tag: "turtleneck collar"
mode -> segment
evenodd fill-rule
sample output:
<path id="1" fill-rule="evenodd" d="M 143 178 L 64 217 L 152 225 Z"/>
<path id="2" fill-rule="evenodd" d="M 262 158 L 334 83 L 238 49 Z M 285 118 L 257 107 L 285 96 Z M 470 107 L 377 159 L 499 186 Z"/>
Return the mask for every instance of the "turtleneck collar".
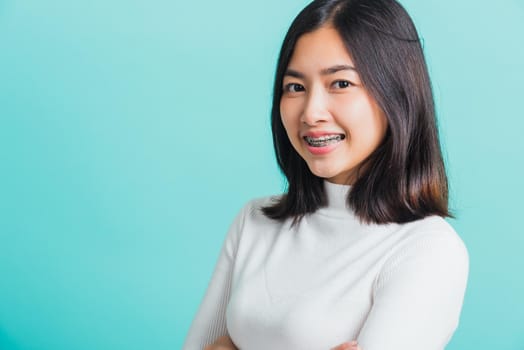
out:
<path id="1" fill-rule="evenodd" d="M 347 206 L 347 198 L 348 194 L 351 189 L 351 185 L 344 185 L 332 183 L 324 179 L 324 188 L 327 199 L 327 209 L 337 211 L 348 212 L 352 210 Z"/>

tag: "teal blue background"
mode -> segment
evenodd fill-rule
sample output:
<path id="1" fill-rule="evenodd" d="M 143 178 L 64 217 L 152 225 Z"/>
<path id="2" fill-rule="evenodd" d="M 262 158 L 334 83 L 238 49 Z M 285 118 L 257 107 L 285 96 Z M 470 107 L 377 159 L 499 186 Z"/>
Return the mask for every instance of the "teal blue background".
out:
<path id="1" fill-rule="evenodd" d="M 289 23 L 307 1 L 258 1 L 76 0 L 23 1 L 0 0 L 0 349 L 16 350 L 41 349 L 179 349 L 206 287 L 226 231 L 239 208 L 250 198 L 281 192 L 285 185 L 274 163 L 269 128 L 269 115 L 272 79 L 279 46 Z M 524 4 L 523 0 L 403 1 L 423 37 L 437 104 L 443 146 L 451 184 L 451 205 L 459 219 L 450 221 L 470 249 L 471 270 L 460 326 L 447 349 L 524 349 L 523 200 L 524 159 L 523 122 Z"/>

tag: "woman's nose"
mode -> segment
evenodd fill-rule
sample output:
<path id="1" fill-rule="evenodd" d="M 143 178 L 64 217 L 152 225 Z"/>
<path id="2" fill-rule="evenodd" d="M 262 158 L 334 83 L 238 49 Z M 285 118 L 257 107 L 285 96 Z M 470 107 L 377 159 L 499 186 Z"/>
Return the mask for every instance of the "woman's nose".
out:
<path id="1" fill-rule="evenodd" d="M 306 124 L 311 126 L 315 125 L 320 122 L 327 121 L 329 118 L 329 114 L 327 106 L 327 98 L 323 91 L 313 90 L 307 94 L 304 109 L 302 114 L 301 121 Z"/>

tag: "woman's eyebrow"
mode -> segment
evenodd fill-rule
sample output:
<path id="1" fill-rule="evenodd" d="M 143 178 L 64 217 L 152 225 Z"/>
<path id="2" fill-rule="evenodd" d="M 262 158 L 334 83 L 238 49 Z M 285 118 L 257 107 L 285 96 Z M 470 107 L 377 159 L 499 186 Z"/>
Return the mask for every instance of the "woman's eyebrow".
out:
<path id="1" fill-rule="evenodd" d="M 321 75 L 328 75 L 333 74 L 340 71 L 349 70 L 356 71 L 355 67 L 354 67 L 350 65 L 345 65 L 341 64 L 343 65 L 336 65 L 331 67 L 325 68 L 320 71 Z M 304 74 L 298 71 L 291 69 L 288 68 L 284 74 L 284 76 L 289 76 L 298 78 L 302 79 L 304 78 Z"/>
<path id="2" fill-rule="evenodd" d="M 327 68 L 321 70 L 321 74 L 324 75 L 334 74 L 334 73 L 345 70 L 352 70 L 356 72 L 356 71 L 355 67 L 348 65 L 337 65 Z"/>
<path id="3" fill-rule="evenodd" d="M 289 68 L 285 71 L 284 76 L 289 76 L 297 78 L 302 79 L 304 78 L 304 74 L 301 73 L 295 70 Z"/>

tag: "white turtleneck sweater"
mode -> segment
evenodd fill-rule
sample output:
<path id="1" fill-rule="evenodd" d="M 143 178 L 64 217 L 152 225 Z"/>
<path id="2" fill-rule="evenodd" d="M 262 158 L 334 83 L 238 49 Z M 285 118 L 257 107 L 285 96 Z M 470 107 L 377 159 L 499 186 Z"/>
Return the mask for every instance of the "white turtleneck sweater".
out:
<path id="1" fill-rule="evenodd" d="M 279 222 L 265 217 L 259 209 L 271 202 L 271 197 L 253 200 L 246 205 L 237 216 L 229 230 L 207 291 L 190 329 L 183 350 L 200 350 L 220 336 L 228 334 L 240 350 L 327 350 L 346 341 L 358 340 L 363 350 L 437 350 L 444 349 L 458 325 L 468 276 L 469 260 L 466 248 L 454 229 L 440 216 L 432 216 L 405 224 L 361 224 L 352 211 L 346 207 L 346 196 L 351 187 L 324 182 L 329 205 L 305 217 L 298 225 L 291 227 L 290 220 Z"/>

